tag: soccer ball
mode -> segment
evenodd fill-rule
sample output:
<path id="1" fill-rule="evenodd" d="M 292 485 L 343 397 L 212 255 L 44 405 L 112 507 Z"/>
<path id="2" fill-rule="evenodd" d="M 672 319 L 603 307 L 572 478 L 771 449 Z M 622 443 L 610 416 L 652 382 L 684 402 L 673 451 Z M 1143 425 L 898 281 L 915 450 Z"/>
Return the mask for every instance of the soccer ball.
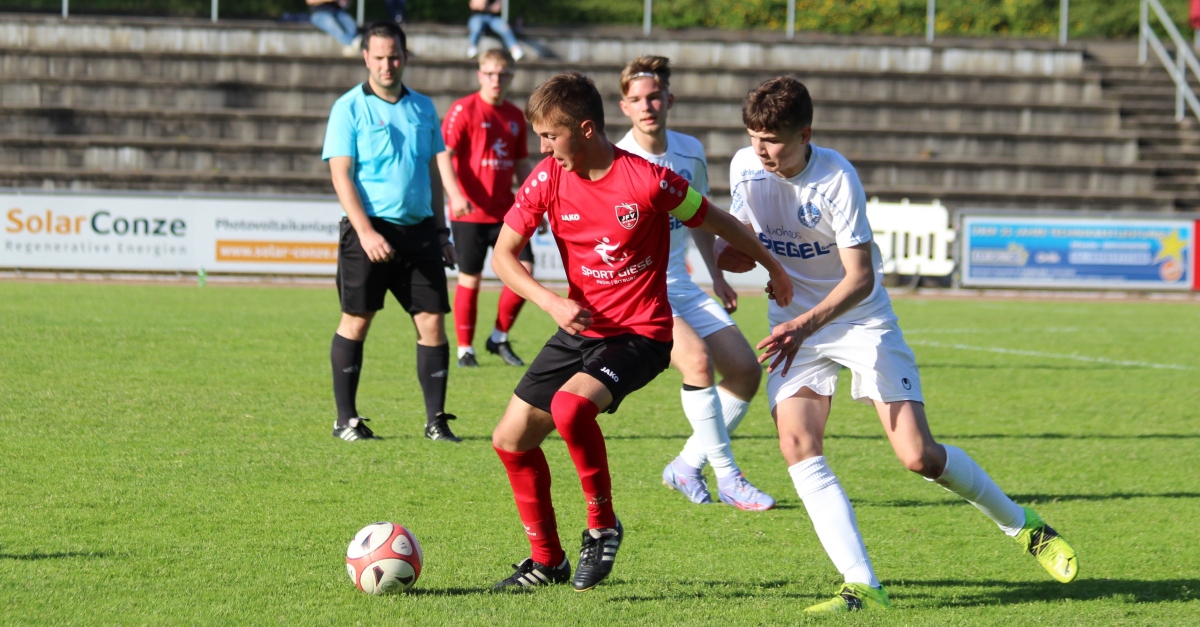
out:
<path id="1" fill-rule="evenodd" d="M 389 594 L 407 591 L 414 585 L 420 574 L 423 561 L 422 549 L 414 535 L 403 526 L 388 522 L 377 522 L 366 526 L 355 535 L 348 548 L 346 555 L 346 564 L 348 575 L 359 589 L 369 594 Z"/>

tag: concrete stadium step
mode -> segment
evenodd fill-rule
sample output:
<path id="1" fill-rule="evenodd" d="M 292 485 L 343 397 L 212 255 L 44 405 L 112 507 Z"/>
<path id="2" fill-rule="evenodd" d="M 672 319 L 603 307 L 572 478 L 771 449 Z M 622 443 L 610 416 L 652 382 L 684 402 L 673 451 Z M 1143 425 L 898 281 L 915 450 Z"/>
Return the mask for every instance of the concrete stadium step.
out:
<path id="1" fill-rule="evenodd" d="M 326 174 L 329 168 L 320 159 L 320 149 L 310 144 L 221 141 L 185 141 L 154 139 L 132 140 L 127 138 L 26 136 L 0 138 L 0 166 L 72 167 L 120 171 L 136 170 L 214 172 Z M 865 184 L 1023 191 L 1047 190 L 1106 191 L 1117 193 L 1152 192 L 1155 172 L 1152 166 L 1079 164 L 1070 160 L 1020 163 L 1000 159 L 963 157 L 918 159 L 881 153 L 879 145 L 871 156 L 851 157 Z M 718 152 L 709 162 L 711 186 L 717 191 L 727 186 L 729 154 Z"/>
<path id="2" fill-rule="evenodd" d="M 190 172 L 174 170 L 113 171 L 94 169 L 17 166 L 0 168 L 0 187 L 88 190 L 112 189 L 166 191 L 198 191 L 238 193 L 319 195 L 332 198 L 332 186 L 327 175 L 282 173 L 252 174 L 237 172 Z M 1175 207 L 1175 195 L 1158 192 L 1135 194 L 1046 191 L 982 190 L 912 186 L 893 186 L 865 184 L 867 195 L 888 202 L 907 198 L 914 202 L 929 202 L 936 199 L 952 207 L 1055 210 L 1148 212 L 1172 211 Z M 730 197 L 714 194 L 714 202 L 723 207 L 729 206 Z"/>
<path id="3" fill-rule="evenodd" d="M 1073 192 L 1131 194 L 1152 193 L 1155 189 L 1156 168 L 1150 165 L 1081 166 L 1059 161 L 1016 163 L 991 159 L 956 158 L 952 159 L 910 159 L 884 154 L 877 156 L 859 156 L 850 159 L 865 187 L 913 187 L 949 190 L 971 190 L 975 192 Z M 729 195 L 729 158 L 710 159 L 709 172 L 713 194 Z"/>
<path id="4" fill-rule="evenodd" d="M 267 194 L 291 194 L 311 196 L 318 195 L 335 198 L 329 176 L 306 173 L 261 173 L 164 170 L 130 170 L 118 171 L 94 168 L 27 166 L 7 166 L 0 169 L 0 187 L 35 189 L 179 191 Z"/>
<path id="5" fill-rule="evenodd" d="M 571 63 L 622 63 L 640 54 L 663 54 L 680 63 L 713 67 L 790 68 L 801 58 L 809 68 L 888 70 L 905 72 L 950 71 L 1064 75 L 1080 73 L 1083 66 L 1083 46 L 1074 44 L 1062 48 L 1044 40 L 988 40 L 943 38 L 931 46 L 918 37 L 902 38 L 801 33 L 791 41 L 776 31 L 725 31 L 713 29 L 672 30 L 667 38 L 661 30 L 648 39 L 635 27 L 525 28 L 526 49 L 532 53 Z M 226 20 L 216 24 L 201 19 L 109 18 L 74 17 L 65 21 L 52 16 L 11 14 L 0 25 L 0 45 L 32 49 L 128 49 L 154 53 L 199 52 L 210 54 L 274 54 L 294 56 L 337 56 L 342 49 L 335 41 L 310 25 L 260 21 Z M 464 26 L 406 24 L 409 48 L 424 58 L 464 59 L 466 42 Z"/>
<path id="6" fill-rule="evenodd" d="M 361 59 L 297 59 L 293 57 L 246 56 L 223 57 L 199 54 L 150 55 L 142 53 L 99 51 L 64 51 L 60 52 L 0 49 L 0 76 L 35 80 L 68 79 L 158 82 L 173 86 L 182 83 L 228 85 L 246 84 L 280 90 L 292 87 L 307 91 L 327 86 L 333 93 L 366 78 Z M 1102 98 L 1098 74 L 1047 77 L 1006 74 L 938 72 L 915 73 L 851 70 L 825 70 L 796 67 L 787 69 L 801 79 L 816 98 L 853 99 L 896 99 L 909 101 L 1035 104 L 1096 103 Z M 681 64 L 673 69 L 671 88 L 676 97 L 724 95 L 739 100 L 752 88 L 781 72 L 777 69 L 700 67 Z M 419 91 L 437 92 L 468 89 L 477 84 L 475 62 L 466 60 L 440 61 L 417 57 L 405 70 L 405 82 Z M 522 62 L 512 84 L 512 90 L 525 94 L 567 66 L 592 75 L 602 93 L 619 96 L 619 74 L 623 65 L 544 62 Z"/>
<path id="7" fill-rule="evenodd" d="M 322 141 L 327 112 L 283 112 L 253 109 L 182 109 L 91 106 L 0 106 L 0 134 L 69 134 L 159 137 L 225 138 L 251 140 Z M 943 131 L 1029 133 L 1062 133 L 1081 132 L 1087 135 L 1113 134 L 1119 127 L 1119 116 L 1115 106 L 1088 106 L 1077 108 L 944 104 L 909 102 L 823 100 L 817 103 L 815 122 L 816 127 L 856 127 L 866 129 L 912 128 L 935 128 Z M 741 103 L 717 99 L 690 99 L 677 104 L 670 115 L 673 125 L 703 126 L 710 123 L 725 126 L 741 118 Z M 615 126 L 626 123 L 615 100 L 606 103 L 606 114 Z M 439 111 L 447 111 L 459 94 L 431 95 Z M 513 100 L 519 107 L 524 105 L 523 95 L 514 95 Z M 1123 141 L 1119 135 L 1111 135 L 1114 141 Z"/>
<path id="8" fill-rule="evenodd" d="M 326 113 L 311 112 L 278 113 L 269 111 L 217 109 L 205 110 L 130 109 L 0 106 L 0 135 L 93 135 L 190 140 L 201 139 L 232 139 L 255 141 L 305 142 L 318 147 L 323 139 Z M 940 125 L 918 125 L 919 119 L 896 125 L 902 131 L 881 124 L 849 123 L 829 123 L 818 115 L 817 129 L 820 140 L 850 154 L 869 154 L 874 146 L 888 146 L 888 153 L 920 155 L 1007 156 L 1019 158 L 1052 157 L 1090 162 L 1133 162 L 1138 152 L 1132 135 L 1116 132 L 1081 132 L 1053 133 L 1012 130 L 983 131 L 946 129 Z M 748 144 L 748 139 L 739 122 L 727 120 L 721 124 L 692 122 L 688 107 L 681 105 L 673 128 L 697 136 L 712 150 L 729 152 Z M 628 130 L 628 122 L 611 106 L 608 112 L 610 135 L 617 139 Z M 529 146 L 536 153 L 536 141 L 531 135 Z"/>
<path id="9" fill-rule="evenodd" d="M 898 155 L 908 159 L 937 159 L 972 158 L 1006 160 L 1016 163 L 1058 160 L 1079 165 L 1132 164 L 1137 161 L 1138 149 L 1134 135 L 1114 133 L 1027 133 L 996 131 L 947 131 L 935 128 L 874 129 L 851 125 L 821 125 L 816 128 L 814 139 L 816 143 L 836 150 L 851 158 L 881 154 Z M 145 146 L 164 149 L 169 146 L 178 154 L 202 150 L 223 150 L 222 146 L 255 146 L 269 158 L 271 150 L 287 156 L 298 151 L 319 154 L 323 140 L 323 121 L 311 121 L 309 128 L 321 130 L 308 134 L 297 128 L 294 134 L 283 120 L 274 122 L 274 134 L 207 136 L 189 133 L 203 121 L 183 116 L 147 118 L 141 127 L 172 132 L 168 135 L 117 136 L 109 135 L 45 135 L 24 133 L 0 135 L 0 145 L 27 145 L 32 138 L 47 146 L 90 146 L 110 148 Z M 705 146 L 712 164 L 749 145 L 749 137 L 739 122 L 722 126 L 677 124 L 673 126 L 677 131 L 696 136 Z M 623 117 L 606 128 L 610 138 L 617 140 L 629 130 Z M 255 128 L 239 126 L 245 118 L 225 116 L 229 123 L 220 127 L 231 132 Z M 536 138 L 528 135 L 529 154 L 539 154 Z M 79 124 L 65 116 L 62 125 Z"/>

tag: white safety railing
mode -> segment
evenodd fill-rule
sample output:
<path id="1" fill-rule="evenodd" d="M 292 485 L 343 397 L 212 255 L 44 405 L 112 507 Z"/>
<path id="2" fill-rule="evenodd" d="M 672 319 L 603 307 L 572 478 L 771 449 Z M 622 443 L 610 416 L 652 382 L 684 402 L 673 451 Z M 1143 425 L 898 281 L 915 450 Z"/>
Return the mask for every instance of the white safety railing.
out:
<path id="1" fill-rule="evenodd" d="M 1200 121 L 1200 101 L 1189 85 L 1187 70 L 1191 70 L 1193 75 L 1200 79 L 1200 63 L 1174 23 L 1158 0 L 1142 0 L 1139 33 L 1139 63 L 1144 64 L 1148 61 L 1148 50 L 1153 50 L 1176 85 L 1176 106 L 1175 117 L 1176 121 L 1183 121 L 1185 114 L 1185 103 Z M 1150 17 L 1152 12 L 1175 46 L 1175 57 L 1172 58 L 1162 41 L 1151 26 Z"/>
<path id="2" fill-rule="evenodd" d="M 1058 40 L 1060 45 L 1065 45 L 1068 40 L 1068 28 L 1069 0 L 1060 0 L 1060 15 L 1059 36 Z M 926 39 L 927 43 L 933 43 L 935 38 L 936 0 L 927 0 Z M 796 8 L 796 0 L 788 0 L 785 32 L 788 39 L 794 38 L 795 34 Z M 648 38 L 651 34 L 652 22 L 652 8 L 653 0 L 644 0 L 643 35 Z M 1200 32 L 1197 36 L 1198 47 L 1200 45 Z"/>
<path id="3" fill-rule="evenodd" d="M 950 226 L 949 210 L 936 199 L 930 204 L 914 204 L 905 199 L 898 203 L 886 203 L 872 197 L 867 204 L 867 217 L 873 232 L 873 238 L 880 251 L 885 273 L 919 277 L 949 277 L 955 269 L 955 263 L 951 251 L 956 232 Z"/>

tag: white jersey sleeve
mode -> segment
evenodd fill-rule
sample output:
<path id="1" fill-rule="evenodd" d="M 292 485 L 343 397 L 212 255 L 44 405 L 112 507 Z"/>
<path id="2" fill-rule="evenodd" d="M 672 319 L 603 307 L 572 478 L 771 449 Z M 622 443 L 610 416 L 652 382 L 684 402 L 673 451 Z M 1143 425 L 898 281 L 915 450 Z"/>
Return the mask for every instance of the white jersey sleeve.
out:
<path id="1" fill-rule="evenodd" d="M 835 240 L 839 248 L 847 248 L 867 242 L 872 239 L 872 232 L 866 216 L 866 197 L 864 189 L 854 169 L 847 162 L 837 178 L 825 191 L 829 194 L 829 205 L 832 210 L 830 220 L 835 236 Z"/>

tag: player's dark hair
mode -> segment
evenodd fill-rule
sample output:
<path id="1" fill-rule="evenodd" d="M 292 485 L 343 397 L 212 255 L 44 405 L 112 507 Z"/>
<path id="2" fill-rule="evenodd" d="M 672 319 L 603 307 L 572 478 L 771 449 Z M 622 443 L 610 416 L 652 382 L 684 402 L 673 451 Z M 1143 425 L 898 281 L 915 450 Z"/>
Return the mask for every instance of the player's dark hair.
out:
<path id="1" fill-rule="evenodd" d="M 369 42 L 372 37 L 391 38 L 396 41 L 400 50 L 407 56 L 407 40 L 406 35 L 398 24 L 393 21 L 381 20 L 370 24 L 362 33 L 361 46 L 364 51 L 369 50 Z"/>
<path id="2" fill-rule="evenodd" d="M 644 77 L 654 77 L 662 90 L 668 90 L 671 71 L 669 58 L 660 56 L 644 55 L 635 59 L 625 66 L 620 77 L 620 88 L 622 95 L 626 94 L 632 81 Z"/>
<path id="3" fill-rule="evenodd" d="M 566 126 L 573 129 L 585 121 L 591 120 L 599 133 L 604 133 L 604 115 L 603 100 L 592 79 L 578 72 L 568 70 L 553 77 L 537 87 L 527 101 L 525 113 L 531 124 L 540 123 Z"/>
<path id="4" fill-rule="evenodd" d="M 813 104 L 807 88 L 798 80 L 789 76 L 781 76 L 767 81 L 749 92 L 744 101 L 742 112 L 743 122 L 748 129 L 753 131 L 774 133 L 792 131 L 811 126 L 813 117 Z"/>

